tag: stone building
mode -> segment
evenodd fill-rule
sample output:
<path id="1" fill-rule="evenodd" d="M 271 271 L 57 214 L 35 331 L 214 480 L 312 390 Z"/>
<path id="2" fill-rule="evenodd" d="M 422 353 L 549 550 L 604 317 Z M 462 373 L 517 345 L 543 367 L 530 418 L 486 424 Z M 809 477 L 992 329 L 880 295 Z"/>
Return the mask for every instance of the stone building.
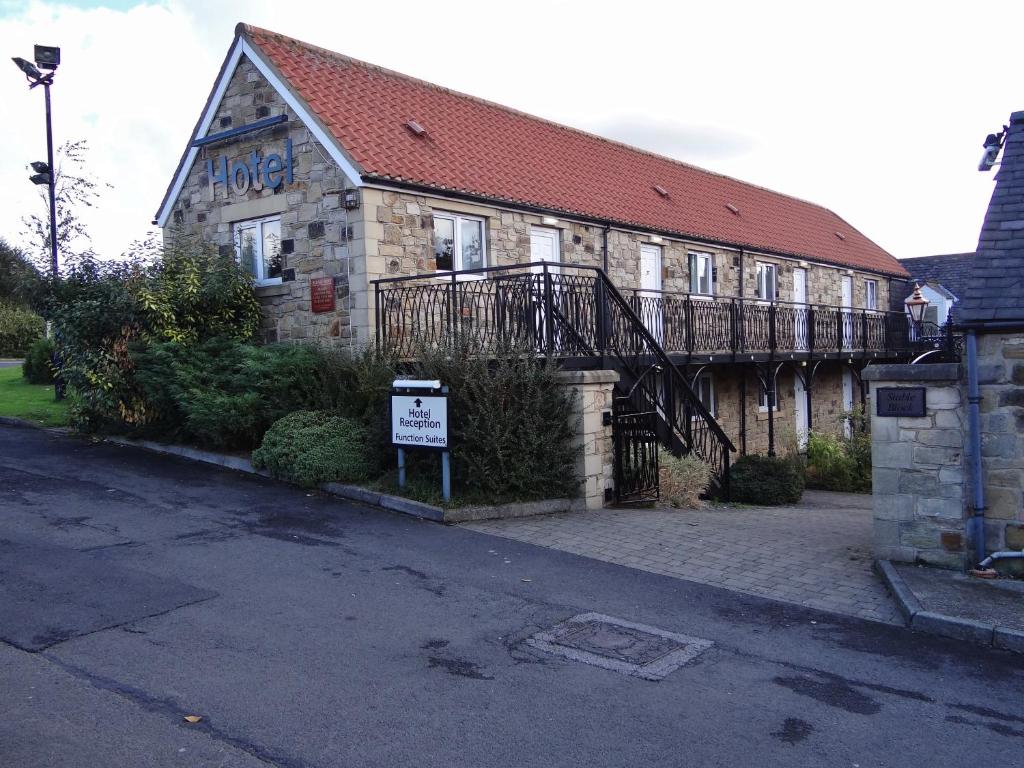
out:
<path id="1" fill-rule="evenodd" d="M 984 516 L 986 548 L 1024 550 L 1024 110 L 1012 114 L 1006 131 L 996 183 L 981 231 L 978 247 L 959 308 L 958 323 L 966 333 L 967 361 L 977 379 L 977 396 L 972 397 L 968 381 L 968 408 L 977 404 L 976 438 L 981 459 L 969 485 L 973 509 Z"/>
<path id="2" fill-rule="evenodd" d="M 263 339 L 355 346 L 381 341 L 398 346 L 453 331 L 490 339 L 515 319 L 519 338 L 535 333 L 539 352 L 556 353 L 567 367 L 619 369 L 618 396 L 647 389 L 654 410 L 680 445 L 693 445 L 707 433 L 742 452 L 773 453 L 802 440 L 810 428 L 837 429 L 839 416 L 864 401 L 860 372 L 869 361 L 900 358 L 907 351 L 903 302 L 908 274 L 898 261 L 840 217 L 820 206 L 505 108 L 258 28 L 241 24 L 155 220 L 168 237 L 195 234 L 237 256 L 253 273 L 264 312 Z M 670 388 L 625 365 L 626 331 L 648 347 L 633 361 L 661 362 L 656 377 L 682 377 Z M 678 419 L 666 412 L 681 402 Z M 613 330 L 613 310 L 622 316 Z"/>

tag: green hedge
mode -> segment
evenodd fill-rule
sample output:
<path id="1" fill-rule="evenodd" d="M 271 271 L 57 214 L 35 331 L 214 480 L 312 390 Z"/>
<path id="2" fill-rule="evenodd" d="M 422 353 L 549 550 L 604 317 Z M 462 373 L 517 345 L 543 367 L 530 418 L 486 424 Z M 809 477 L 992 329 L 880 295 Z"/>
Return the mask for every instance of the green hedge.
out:
<path id="1" fill-rule="evenodd" d="M 740 502 L 769 506 L 773 506 L 798 502 L 802 496 L 805 485 L 804 476 L 798 464 L 790 458 L 751 455 L 741 457 L 732 465 L 729 476 L 730 500 Z"/>
<path id="2" fill-rule="evenodd" d="M 35 341 L 43 336 L 45 328 L 45 324 L 42 318 L 33 312 L 22 307 L 0 302 L 0 357 L 23 357 Z"/>
<path id="3" fill-rule="evenodd" d="M 251 456 L 255 467 L 268 469 L 272 476 L 307 487 L 315 487 L 321 483 L 334 481 L 349 482 L 369 479 L 374 463 L 368 455 L 365 429 L 354 420 L 319 411 L 299 411 L 290 414 L 275 422 L 266 433 L 260 446 Z"/>

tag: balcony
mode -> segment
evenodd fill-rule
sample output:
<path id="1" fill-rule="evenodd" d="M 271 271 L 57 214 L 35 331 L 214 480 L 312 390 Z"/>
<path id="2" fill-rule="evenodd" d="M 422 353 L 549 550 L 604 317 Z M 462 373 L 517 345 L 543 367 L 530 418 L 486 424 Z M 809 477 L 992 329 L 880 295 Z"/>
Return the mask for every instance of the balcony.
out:
<path id="1" fill-rule="evenodd" d="M 619 346 L 627 342 L 630 328 L 622 327 L 621 314 L 609 311 L 609 290 L 632 310 L 630 324 L 642 324 L 675 363 L 840 358 L 895 358 L 911 353 L 910 327 L 905 313 L 725 297 L 706 297 L 679 293 L 615 289 L 596 268 L 555 264 L 533 264 L 457 273 L 390 278 L 375 281 L 378 343 L 403 357 L 414 357 L 420 350 L 457 340 L 484 351 L 511 344 L 525 345 L 542 353 L 567 358 L 605 355 L 612 337 Z"/>

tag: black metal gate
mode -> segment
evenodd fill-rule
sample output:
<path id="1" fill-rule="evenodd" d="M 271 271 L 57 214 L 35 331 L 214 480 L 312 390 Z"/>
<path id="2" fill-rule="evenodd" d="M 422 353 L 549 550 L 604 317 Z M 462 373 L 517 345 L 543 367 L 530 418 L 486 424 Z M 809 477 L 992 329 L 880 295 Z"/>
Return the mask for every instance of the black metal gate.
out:
<path id="1" fill-rule="evenodd" d="M 653 411 L 638 412 L 633 409 L 626 398 L 617 398 L 613 404 L 613 432 L 614 450 L 615 496 L 617 503 L 639 503 L 655 501 L 659 498 L 659 439 L 656 431 L 657 413 Z"/>

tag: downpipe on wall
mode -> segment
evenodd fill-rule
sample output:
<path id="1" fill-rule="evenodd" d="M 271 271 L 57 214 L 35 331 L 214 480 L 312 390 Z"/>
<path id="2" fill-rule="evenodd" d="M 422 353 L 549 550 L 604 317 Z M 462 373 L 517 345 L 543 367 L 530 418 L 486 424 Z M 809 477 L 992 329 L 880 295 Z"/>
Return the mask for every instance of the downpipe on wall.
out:
<path id="1" fill-rule="evenodd" d="M 985 558 L 985 498 L 983 481 L 980 422 L 980 405 L 981 397 L 978 377 L 977 346 L 977 338 L 974 330 L 968 330 L 966 338 L 968 377 L 968 420 L 969 432 L 968 449 L 973 489 L 973 507 L 972 530 L 975 542 L 976 560 L 980 567 L 985 567 L 994 558 Z M 995 555 L 1019 556 L 1011 553 L 1000 552 Z"/>

